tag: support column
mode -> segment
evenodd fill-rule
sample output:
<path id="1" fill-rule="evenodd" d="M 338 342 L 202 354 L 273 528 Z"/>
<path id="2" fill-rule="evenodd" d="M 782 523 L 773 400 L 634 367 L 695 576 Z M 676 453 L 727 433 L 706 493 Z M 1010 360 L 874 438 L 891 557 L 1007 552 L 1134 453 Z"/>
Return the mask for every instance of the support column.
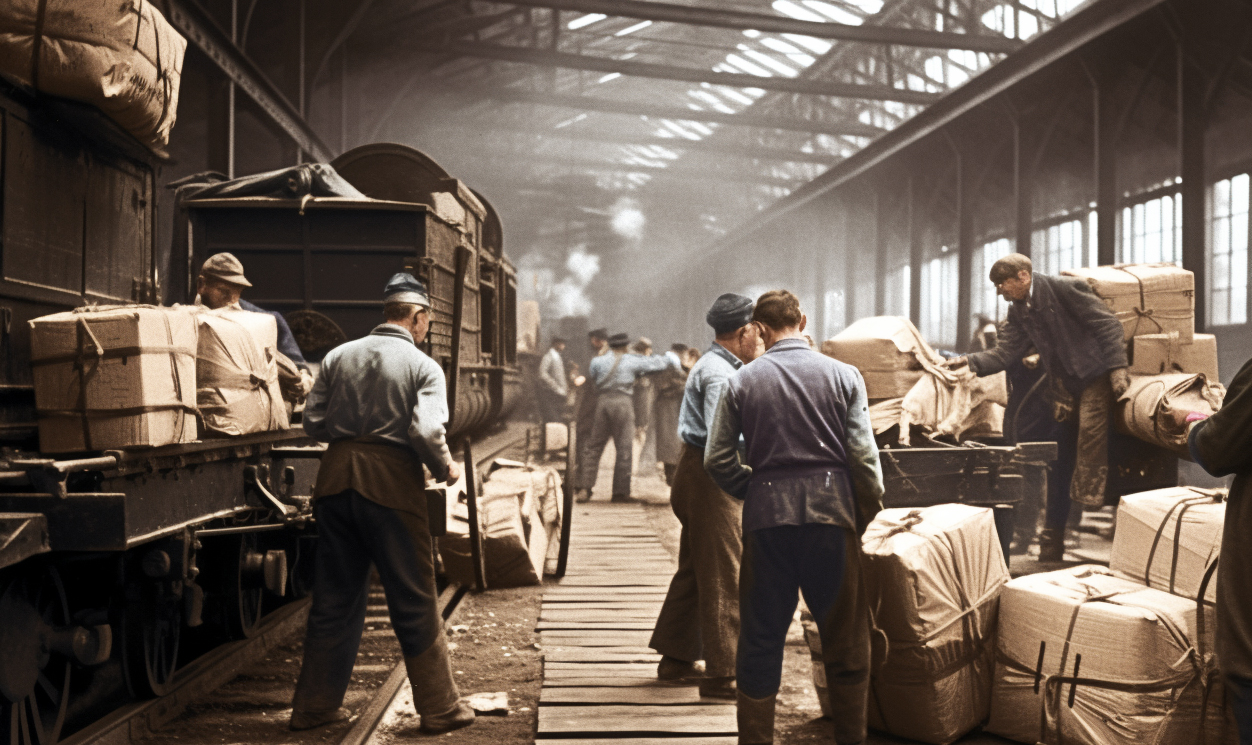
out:
<path id="1" fill-rule="evenodd" d="M 1120 215 L 1116 168 L 1116 118 L 1111 105 L 1111 85 L 1107 82 L 1093 78 L 1093 150 L 1097 221 L 1096 240 L 1098 265 L 1111 265 L 1117 262 L 1116 249 L 1117 223 Z"/>
<path id="2" fill-rule="evenodd" d="M 1030 159 L 1027 155 L 1024 127 L 1020 115 L 1013 112 L 1013 153 L 1015 213 L 1015 251 L 1030 258 L 1032 251 L 1033 227 L 1033 174 L 1030 168 Z"/>
<path id="3" fill-rule="evenodd" d="M 858 252 L 859 239 L 863 231 L 853 229 L 853 211 L 845 204 L 842 211 L 845 229 L 844 254 L 844 302 L 845 306 L 844 321 L 845 327 L 852 324 L 856 319 L 858 291 L 857 274 L 858 266 L 856 260 Z M 859 220 L 856 225 L 861 226 Z"/>
<path id="4" fill-rule="evenodd" d="M 958 277 L 957 321 L 956 328 L 956 349 L 963 350 L 972 333 L 971 303 L 972 289 L 972 261 L 974 249 L 973 226 L 971 205 L 972 201 L 967 182 L 968 170 L 964 157 L 954 146 L 957 162 L 956 190 L 957 228 Z"/>
<path id="5" fill-rule="evenodd" d="M 875 280 L 875 315 L 881 316 L 886 314 L 885 291 L 885 284 L 887 264 L 887 248 L 884 198 L 881 185 L 873 193 L 873 208 L 875 231 L 874 242 Z"/>
<path id="6" fill-rule="evenodd" d="M 1187 59 L 1185 43 L 1180 41 L 1177 46 L 1177 95 L 1179 150 L 1179 171 L 1182 181 L 1180 189 L 1182 221 L 1181 231 L 1183 267 L 1193 272 L 1195 281 L 1195 321 L 1197 333 L 1207 327 L 1207 311 L 1208 285 L 1206 266 L 1206 222 L 1205 126 L 1204 95 L 1206 84 L 1202 70 L 1193 62 Z"/>
<path id="7" fill-rule="evenodd" d="M 908 228 L 910 277 L 908 305 L 908 315 L 913 324 L 920 328 L 921 298 L 921 267 L 923 259 L 921 235 L 922 231 L 918 229 L 916 212 L 915 177 L 910 173 L 907 183 L 908 194 L 907 199 L 907 224 Z"/>

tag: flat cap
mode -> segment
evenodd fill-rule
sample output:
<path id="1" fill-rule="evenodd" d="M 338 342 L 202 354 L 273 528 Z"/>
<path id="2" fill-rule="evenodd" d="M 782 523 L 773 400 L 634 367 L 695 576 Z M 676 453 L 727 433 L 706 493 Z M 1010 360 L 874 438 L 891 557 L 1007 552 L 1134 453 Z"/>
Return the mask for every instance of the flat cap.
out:
<path id="1" fill-rule="evenodd" d="M 611 335 L 608 339 L 608 343 L 611 348 L 619 348 L 628 346 L 630 340 L 628 334 L 624 333 L 618 333 Z"/>
<path id="2" fill-rule="evenodd" d="M 384 303 L 407 303 L 430 308 L 431 306 L 426 286 L 410 274 L 402 272 L 393 275 L 387 283 L 384 292 Z"/>
<path id="3" fill-rule="evenodd" d="M 588 332 L 588 337 L 591 338 L 603 339 L 607 339 L 609 335 L 607 329 L 603 328 L 598 328 L 592 330 Z"/>
<path id="4" fill-rule="evenodd" d="M 200 276 L 211 277 L 229 283 L 246 287 L 252 287 L 251 283 L 245 278 L 242 264 L 232 253 L 222 252 L 209 257 L 202 266 L 200 272 Z"/>
<path id="5" fill-rule="evenodd" d="M 737 330 L 751 322 L 754 306 L 753 302 L 750 298 L 733 293 L 727 293 L 720 296 L 714 303 L 706 315 L 706 321 L 718 335 Z"/>

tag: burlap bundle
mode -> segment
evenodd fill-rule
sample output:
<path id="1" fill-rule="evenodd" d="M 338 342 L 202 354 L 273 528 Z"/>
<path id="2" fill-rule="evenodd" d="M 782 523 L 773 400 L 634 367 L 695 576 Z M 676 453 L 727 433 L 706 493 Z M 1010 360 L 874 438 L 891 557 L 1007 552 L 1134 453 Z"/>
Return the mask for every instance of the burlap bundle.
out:
<path id="1" fill-rule="evenodd" d="M 1185 427 L 1178 427 L 1173 414 L 1177 411 L 1211 414 L 1220 409 L 1225 393 L 1224 387 L 1216 381 L 1209 381 L 1204 374 L 1175 373 L 1149 376 L 1132 376 L 1131 385 L 1118 400 L 1117 424 L 1128 433 L 1142 440 L 1187 455 L 1187 435 Z"/>

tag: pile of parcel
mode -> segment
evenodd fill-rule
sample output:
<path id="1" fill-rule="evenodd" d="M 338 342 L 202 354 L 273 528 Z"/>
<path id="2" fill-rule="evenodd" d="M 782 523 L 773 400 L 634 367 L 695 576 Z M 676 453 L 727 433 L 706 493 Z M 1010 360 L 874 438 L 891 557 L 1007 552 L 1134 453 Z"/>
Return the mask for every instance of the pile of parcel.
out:
<path id="1" fill-rule="evenodd" d="M 41 451 L 49 453 L 152 447 L 289 428 L 292 411 L 303 393 L 298 368 L 276 348 L 277 320 L 269 314 L 227 308 L 214 310 L 193 306 L 166 307 L 129 305 L 75 310 L 32 319 L 31 350 Z"/>
<path id="2" fill-rule="evenodd" d="M 882 511 L 863 536 L 864 581 L 875 628 L 868 718 L 873 728 L 922 742 L 947 745 L 977 727 L 1023 743 L 1063 742 L 1078 745 L 1233 743 L 1234 732 L 1225 719 L 1224 697 L 1213 647 L 1213 588 L 1225 509 L 1222 492 L 1177 487 L 1123 497 L 1118 512 L 1118 531 L 1110 567 L 1080 566 L 1011 579 L 997 544 L 992 509 L 956 504 Z M 806 618 L 805 629 L 813 655 L 813 679 L 826 710 L 826 680 L 816 626 Z"/>

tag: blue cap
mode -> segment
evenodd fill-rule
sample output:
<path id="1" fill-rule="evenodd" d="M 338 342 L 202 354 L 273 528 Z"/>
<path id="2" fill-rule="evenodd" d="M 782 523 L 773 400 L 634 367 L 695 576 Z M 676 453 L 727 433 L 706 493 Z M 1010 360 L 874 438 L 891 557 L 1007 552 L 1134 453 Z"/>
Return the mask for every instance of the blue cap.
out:
<path id="1" fill-rule="evenodd" d="M 387 283 L 384 292 L 384 303 L 406 303 L 418 305 L 430 308 L 431 306 L 426 286 L 410 274 L 401 272 L 393 275 Z"/>
<path id="2" fill-rule="evenodd" d="M 706 321 L 718 335 L 737 330 L 751 322 L 754 307 L 754 303 L 750 298 L 733 293 L 727 293 L 720 296 L 712 306 L 706 315 Z"/>

